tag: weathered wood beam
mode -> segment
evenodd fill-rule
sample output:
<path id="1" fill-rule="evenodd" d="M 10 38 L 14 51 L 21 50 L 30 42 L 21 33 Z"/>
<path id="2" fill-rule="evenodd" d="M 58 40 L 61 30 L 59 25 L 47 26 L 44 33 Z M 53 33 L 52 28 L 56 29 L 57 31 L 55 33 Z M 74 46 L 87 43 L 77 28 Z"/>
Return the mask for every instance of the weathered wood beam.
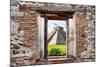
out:
<path id="1" fill-rule="evenodd" d="M 36 10 L 37 12 L 44 13 L 53 13 L 60 14 L 58 13 L 65 14 L 69 14 L 67 13 L 72 14 L 76 11 L 65 11 L 61 10 L 63 11 L 55 10 Z"/>
<path id="2" fill-rule="evenodd" d="M 50 20 L 67 20 L 69 18 L 65 17 L 47 17 L 49 21 Z"/>
<path id="3" fill-rule="evenodd" d="M 73 14 L 52 14 L 48 13 L 50 14 L 41 14 L 41 17 L 46 17 L 50 20 L 67 20 L 68 18 L 72 18 L 73 16 Z"/>

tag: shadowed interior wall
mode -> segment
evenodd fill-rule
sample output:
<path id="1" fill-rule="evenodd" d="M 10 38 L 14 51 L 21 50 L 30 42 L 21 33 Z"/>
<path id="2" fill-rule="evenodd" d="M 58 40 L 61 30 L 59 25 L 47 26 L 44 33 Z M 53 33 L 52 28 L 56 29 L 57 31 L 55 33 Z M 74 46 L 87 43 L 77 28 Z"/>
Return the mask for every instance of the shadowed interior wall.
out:
<path id="1" fill-rule="evenodd" d="M 69 28 L 68 29 L 68 56 L 71 57 L 76 57 L 76 23 L 74 22 L 74 18 L 69 18 L 68 23 L 67 21 L 68 25 Z"/>
<path id="2" fill-rule="evenodd" d="M 44 22 L 45 22 L 43 17 L 40 17 L 39 15 L 38 20 L 39 20 L 38 23 L 39 34 L 38 32 L 39 35 L 39 38 L 38 38 L 40 42 L 40 59 L 42 60 L 44 57 Z"/>

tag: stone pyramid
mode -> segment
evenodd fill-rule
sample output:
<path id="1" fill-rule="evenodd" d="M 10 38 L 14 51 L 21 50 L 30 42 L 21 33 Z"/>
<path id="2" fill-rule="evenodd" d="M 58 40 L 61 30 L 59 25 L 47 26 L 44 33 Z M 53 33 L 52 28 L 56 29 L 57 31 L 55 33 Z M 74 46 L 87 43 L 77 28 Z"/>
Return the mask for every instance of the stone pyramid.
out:
<path id="1" fill-rule="evenodd" d="M 63 29 L 63 27 L 57 26 L 58 27 L 54 27 L 53 31 L 48 35 L 48 44 L 51 45 L 63 45 L 64 44 L 65 46 L 66 42 L 66 33 Z"/>

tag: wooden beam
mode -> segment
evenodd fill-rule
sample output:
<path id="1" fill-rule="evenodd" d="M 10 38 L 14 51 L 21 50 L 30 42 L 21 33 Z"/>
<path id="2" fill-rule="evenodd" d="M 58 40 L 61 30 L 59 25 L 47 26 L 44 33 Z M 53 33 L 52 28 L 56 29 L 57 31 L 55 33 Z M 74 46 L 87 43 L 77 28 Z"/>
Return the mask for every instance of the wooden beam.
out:
<path id="1" fill-rule="evenodd" d="M 67 20 L 69 18 L 65 17 L 47 17 L 49 21 L 50 20 Z"/>
<path id="2" fill-rule="evenodd" d="M 76 12 L 74 11 L 56 11 L 58 10 L 53 11 L 43 10 L 36 10 L 37 12 L 44 13 L 51 13 L 60 14 L 58 13 L 63 14 L 69 14 L 67 13 L 72 14 Z"/>
<path id="3" fill-rule="evenodd" d="M 73 16 L 73 14 L 69 14 L 68 12 L 68 14 L 64 14 L 60 13 L 61 14 L 49 13 L 43 13 L 42 12 L 41 17 L 45 17 L 49 19 L 50 20 L 67 20 L 68 18 L 72 18 Z"/>
<path id="4" fill-rule="evenodd" d="M 44 28 L 44 59 L 47 60 L 48 56 L 48 49 L 47 36 L 47 24 L 48 20 L 45 16 Z"/>

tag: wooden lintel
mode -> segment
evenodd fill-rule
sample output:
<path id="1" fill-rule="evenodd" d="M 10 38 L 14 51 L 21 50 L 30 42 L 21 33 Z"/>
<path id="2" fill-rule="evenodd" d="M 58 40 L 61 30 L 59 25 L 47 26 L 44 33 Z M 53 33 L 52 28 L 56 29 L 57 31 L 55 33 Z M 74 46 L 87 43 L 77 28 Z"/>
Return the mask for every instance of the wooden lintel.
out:
<path id="1" fill-rule="evenodd" d="M 36 10 L 37 12 L 44 13 L 53 13 L 58 14 L 60 13 L 65 14 L 69 14 L 67 13 L 72 14 L 76 12 L 74 11 L 58 11 L 54 10 L 56 11 L 52 11 L 42 10 Z"/>
<path id="2" fill-rule="evenodd" d="M 54 20 L 67 20 L 68 18 L 72 18 L 73 16 L 73 14 L 57 14 L 53 13 L 55 14 L 51 13 L 53 14 L 47 13 L 45 14 L 41 14 L 41 17 L 46 17 L 51 20 L 51 19 Z"/>
<path id="3" fill-rule="evenodd" d="M 67 20 L 69 18 L 65 17 L 46 17 L 50 20 Z"/>

